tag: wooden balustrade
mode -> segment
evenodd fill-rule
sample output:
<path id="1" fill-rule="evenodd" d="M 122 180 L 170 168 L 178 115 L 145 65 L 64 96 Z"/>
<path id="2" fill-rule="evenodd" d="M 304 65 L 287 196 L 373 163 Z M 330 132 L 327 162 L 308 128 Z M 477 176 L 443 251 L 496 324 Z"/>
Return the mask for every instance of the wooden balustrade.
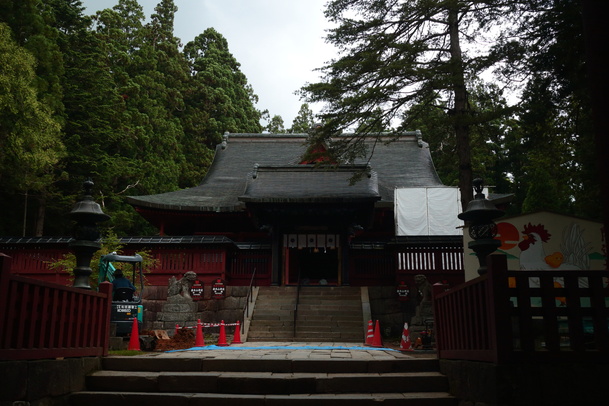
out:
<path id="1" fill-rule="evenodd" d="M 16 275 L 10 273 L 10 257 L 0 257 L 0 308 L 4 310 L 0 314 L 0 359 L 7 360 L 40 359 L 64 357 L 99 356 L 107 355 L 109 335 L 111 295 L 112 287 L 110 283 L 102 283 L 98 292 L 74 288 Z"/>
<path id="2" fill-rule="evenodd" d="M 247 285 L 251 282 L 252 276 L 255 276 L 253 283 L 256 286 L 266 285 L 270 283 L 271 269 L 271 254 L 270 250 L 246 250 L 233 253 L 229 272 L 231 283 L 242 285 Z"/>
<path id="3" fill-rule="evenodd" d="M 609 361 L 609 291 L 606 285 L 607 272 L 603 271 L 507 270 L 507 261 L 504 255 L 490 255 L 488 265 L 488 274 L 444 292 L 441 286 L 436 286 L 434 294 L 435 334 L 439 358 L 486 361 L 500 364 L 504 363 L 524 361 L 553 362 L 592 362 Z"/>
<path id="4" fill-rule="evenodd" d="M 349 282 L 354 285 L 392 285 L 401 280 L 407 280 L 410 284 L 414 283 L 413 276 L 420 273 L 425 275 L 433 282 L 445 280 L 454 285 L 463 282 L 463 255 L 461 246 L 442 244 L 420 246 L 396 244 L 390 248 L 350 249 L 347 254 Z M 145 276 L 149 285 L 164 286 L 171 276 L 179 277 L 188 271 L 194 271 L 202 281 L 208 282 L 219 277 L 235 285 L 248 285 L 254 268 L 257 268 L 256 285 L 270 284 L 272 257 L 271 249 L 227 250 L 223 248 L 205 248 L 189 246 L 155 246 L 149 249 L 153 258 L 158 259 L 158 266 Z M 12 272 L 24 276 L 65 285 L 70 284 L 70 274 L 66 272 L 57 272 L 50 269 L 49 262 L 60 258 L 70 250 L 66 248 L 47 248 L 42 246 L 28 247 L 6 250 L 6 253 L 13 257 Z M 131 248 L 126 248 L 125 253 L 130 255 L 136 252 Z"/>

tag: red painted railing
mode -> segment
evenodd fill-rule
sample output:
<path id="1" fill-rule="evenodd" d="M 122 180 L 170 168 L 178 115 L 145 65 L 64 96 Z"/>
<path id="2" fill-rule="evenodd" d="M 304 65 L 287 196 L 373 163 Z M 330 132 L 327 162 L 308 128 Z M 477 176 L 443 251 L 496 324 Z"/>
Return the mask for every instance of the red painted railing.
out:
<path id="1" fill-rule="evenodd" d="M 363 249 L 349 249 L 347 256 L 349 283 L 355 286 L 368 285 L 392 285 L 399 281 L 404 281 L 410 285 L 414 285 L 414 275 L 423 274 L 432 282 L 446 281 L 452 286 L 463 282 L 463 257 L 462 248 L 454 244 L 438 244 L 416 245 L 398 244 L 390 247 Z M 249 285 L 254 268 L 256 271 L 256 285 L 260 286 L 270 284 L 272 265 L 272 254 L 270 249 L 227 250 L 223 248 L 205 248 L 176 245 L 166 246 L 154 246 L 148 249 L 154 258 L 158 260 L 158 266 L 145 275 L 148 285 L 166 286 L 171 276 L 181 277 L 186 271 L 194 271 L 202 282 L 209 283 L 219 277 L 234 285 Z M 69 286 L 70 274 L 51 269 L 48 263 L 60 258 L 69 251 L 68 247 L 46 247 L 42 244 L 33 246 L 6 246 L 1 249 L 13 258 L 11 269 L 12 273 L 45 281 Z M 133 255 L 136 251 L 131 247 L 126 247 L 125 255 Z"/>
<path id="2" fill-rule="evenodd" d="M 166 285 L 168 280 L 172 276 L 180 276 L 189 271 L 195 272 L 200 280 L 208 283 L 215 278 L 219 277 L 223 279 L 226 277 L 226 254 L 225 250 L 219 249 L 212 249 L 184 248 L 180 249 L 172 248 L 157 248 L 151 251 L 152 257 L 158 260 L 158 266 L 150 273 L 146 275 L 149 284 L 154 285 Z"/>
<path id="3" fill-rule="evenodd" d="M 230 268 L 228 272 L 229 283 L 247 286 L 252 282 L 252 278 L 254 275 L 253 286 L 261 286 L 270 284 L 271 272 L 271 254 L 270 250 L 244 250 L 235 252 L 231 256 Z"/>
<path id="4" fill-rule="evenodd" d="M 538 271 L 508 270 L 506 257 L 502 255 L 490 255 L 487 274 L 444 292 L 439 285 L 434 293 L 435 333 L 439 358 L 485 361 L 499 364 L 522 361 L 553 362 L 587 361 L 592 362 L 609 361 L 609 291 L 604 282 L 608 275 L 606 271 L 565 271 L 543 270 Z"/>
<path id="5" fill-rule="evenodd" d="M 109 335 L 111 295 L 112 286 L 109 282 L 101 284 L 99 292 L 83 290 L 16 275 L 10 273 L 10 258 L 3 255 L 0 259 L 0 336 L 0 360 L 42 359 L 64 357 L 99 356 L 107 355 Z"/>
<path id="6" fill-rule="evenodd" d="M 45 248 L 36 246 L 25 249 L 21 249 L 15 248 L 11 249 L 3 248 L 2 251 L 11 257 L 11 269 L 13 273 L 26 273 L 24 276 L 55 283 L 63 285 L 69 284 L 69 276 L 66 272 L 54 271 L 49 268 L 49 263 L 58 260 L 62 259 L 65 254 L 69 252 L 68 249 L 56 248 Z"/>
<path id="7" fill-rule="evenodd" d="M 451 285 L 461 284 L 464 280 L 463 261 L 463 250 L 461 246 L 442 244 L 422 246 L 421 245 L 395 245 L 390 249 L 367 249 L 349 250 L 349 263 L 350 283 L 354 285 L 377 285 L 381 284 L 392 285 L 399 281 L 403 281 L 414 286 L 414 275 L 423 274 L 433 283 L 443 281 Z"/>

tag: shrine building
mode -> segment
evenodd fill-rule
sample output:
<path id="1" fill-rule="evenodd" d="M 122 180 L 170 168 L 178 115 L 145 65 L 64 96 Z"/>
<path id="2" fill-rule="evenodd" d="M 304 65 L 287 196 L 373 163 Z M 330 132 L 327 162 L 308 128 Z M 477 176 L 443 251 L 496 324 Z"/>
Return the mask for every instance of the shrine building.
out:
<path id="1" fill-rule="evenodd" d="M 412 285 L 415 274 L 424 273 L 432 283 L 440 281 L 456 284 L 463 281 L 462 232 L 454 224 L 459 204 L 456 189 L 444 186 L 436 173 L 428 146 L 418 131 L 403 133 L 398 138 L 381 135 L 365 141 L 368 158 L 352 162 L 315 162 L 308 157 L 307 134 L 225 134 L 222 143 L 217 146 L 213 162 L 200 185 L 179 191 L 126 198 L 136 211 L 159 230 L 159 237 L 140 240 L 147 248 L 156 246 L 165 248 L 165 260 L 161 248 L 156 251 L 164 269 L 154 274 L 171 274 L 170 261 L 183 270 L 194 270 L 202 281 L 221 276 L 230 285 L 248 285 L 253 276 L 257 285 L 324 285 L 335 286 L 394 285 L 404 281 Z M 345 134 L 318 148 L 328 148 L 334 141 L 350 136 Z M 406 196 L 406 205 L 396 201 L 396 196 Z M 128 246 L 136 249 L 138 241 L 130 240 Z M 441 199 L 434 199 L 439 191 Z M 159 285 L 167 279 L 159 278 Z"/>

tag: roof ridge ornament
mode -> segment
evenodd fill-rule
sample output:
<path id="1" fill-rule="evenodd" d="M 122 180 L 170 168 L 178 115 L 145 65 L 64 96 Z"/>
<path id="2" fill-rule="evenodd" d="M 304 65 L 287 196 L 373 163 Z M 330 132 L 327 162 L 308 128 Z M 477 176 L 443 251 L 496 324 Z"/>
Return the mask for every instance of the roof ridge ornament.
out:
<path id="1" fill-rule="evenodd" d="M 221 147 L 223 150 L 226 149 L 228 141 L 229 136 L 229 132 L 225 132 L 223 135 L 223 140 L 221 144 Z"/>
<path id="2" fill-rule="evenodd" d="M 423 147 L 422 134 L 420 130 L 415 130 L 415 135 L 417 139 L 418 146 L 421 148 Z"/>
<path id="3" fill-rule="evenodd" d="M 255 179 L 257 178 L 258 174 L 259 164 L 255 162 L 254 167 L 252 174 L 252 178 Z"/>

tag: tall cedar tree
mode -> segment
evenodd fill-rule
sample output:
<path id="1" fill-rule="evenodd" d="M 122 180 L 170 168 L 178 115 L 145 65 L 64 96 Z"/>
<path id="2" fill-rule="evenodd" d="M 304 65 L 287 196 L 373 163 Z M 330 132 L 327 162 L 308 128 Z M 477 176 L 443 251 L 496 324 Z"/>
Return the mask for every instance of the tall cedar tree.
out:
<path id="1" fill-rule="evenodd" d="M 327 102 L 326 108 L 321 115 L 324 125 L 323 130 L 318 132 L 319 136 L 326 139 L 336 132 L 355 127 L 363 134 L 336 146 L 333 154 L 350 159 L 368 154 L 363 143 L 366 132 L 372 132 L 381 125 L 399 120 L 414 103 L 421 100 L 434 101 L 439 100 L 448 113 L 451 131 L 455 138 L 458 157 L 459 185 L 464 206 L 472 197 L 471 126 L 481 118 L 474 114 L 466 83 L 469 78 L 476 76 L 501 60 L 501 56 L 473 47 L 493 29 L 493 35 L 499 35 L 499 24 L 510 9 L 512 2 L 484 0 L 469 1 L 451 0 L 422 0 L 404 1 L 382 0 L 334 0 L 329 2 L 325 13 L 327 18 L 338 26 L 330 30 L 327 40 L 338 47 L 341 56 L 320 69 L 324 75 L 322 82 L 304 85 L 302 93 L 308 102 Z M 410 123 L 406 122 L 396 130 L 407 130 Z"/>
<path id="2" fill-rule="evenodd" d="M 245 75 L 240 71 L 240 64 L 229 51 L 228 42 L 219 32 L 212 28 L 208 28 L 184 47 L 184 54 L 190 64 L 191 84 L 191 92 L 187 100 L 188 108 L 205 112 L 200 122 L 205 124 L 204 128 L 199 128 L 198 137 L 200 141 L 206 142 L 211 146 L 220 141 L 223 132 L 261 132 L 260 119 L 262 114 L 253 106 L 257 101 L 257 97 L 248 83 Z"/>
<path id="3" fill-rule="evenodd" d="M 14 187 L 6 186 L 5 192 L 15 200 L 6 199 L 12 210 L 21 211 L 10 218 L 23 218 L 21 234 L 43 235 L 48 201 L 56 194 L 56 182 L 61 175 L 60 158 L 66 153 L 59 130 L 64 120 L 64 110 L 60 81 L 63 74 L 63 57 L 57 45 L 58 30 L 53 26 L 54 18 L 51 7 L 46 3 L 39 0 L 26 0 L 22 1 L 0 0 L 0 22 L 7 23 L 12 32 L 4 31 L 6 41 L 15 40 L 17 44 L 25 49 L 34 58 L 31 62 L 20 48 L 8 46 L 4 48 L 3 62 L 5 70 L 3 74 L 16 75 L 11 91 L 25 92 L 28 85 L 33 87 L 27 91 L 27 97 L 22 93 L 23 98 L 15 97 L 12 102 L 12 114 L 4 115 L 5 124 L 1 131 L 16 143 L 7 143 L 7 147 L 20 147 L 22 151 L 12 150 L 13 158 L 22 164 L 3 168 L 3 180 L 9 182 Z M 17 62 L 11 54 L 13 51 L 19 54 L 19 61 L 24 69 L 20 74 L 12 73 L 8 67 Z M 12 227 L 11 231 L 16 235 L 16 228 Z"/>
<path id="4" fill-rule="evenodd" d="M 184 162 L 184 156 L 181 145 L 184 135 L 180 120 L 176 113 L 183 107 L 180 78 L 186 78 L 186 70 L 180 71 L 180 62 L 171 63 L 170 59 L 182 59 L 178 50 L 179 42 L 173 35 L 173 15 L 176 9 L 172 1 L 164 1 L 157 6 L 149 24 L 144 25 L 145 16 L 141 7 L 135 0 L 119 0 L 118 4 L 111 9 L 102 10 L 96 14 L 96 36 L 105 46 L 105 59 L 117 90 L 120 107 L 116 121 L 112 123 L 115 134 L 107 143 L 102 154 L 112 165 L 106 168 L 106 182 L 100 188 L 104 196 L 103 202 L 112 216 L 111 223 L 119 233 L 131 232 L 138 224 L 137 214 L 124 201 L 125 194 L 153 194 L 177 189 Z"/>
<path id="5" fill-rule="evenodd" d="M 498 47 L 497 52 L 519 55 L 512 63 L 505 65 L 503 72 L 509 76 L 518 76 L 529 79 L 523 93 L 521 110 L 519 117 L 521 131 L 518 154 L 520 161 L 513 169 L 516 182 L 516 205 L 522 204 L 524 213 L 545 209 L 595 219 L 600 218 L 600 175 L 595 158 L 596 150 L 591 116 L 590 85 L 587 75 L 584 51 L 583 24 L 580 3 L 569 0 L 536 0 L 528 2 L 528 11 L 524 20 L 517 26 L 511 41 Z"/>

